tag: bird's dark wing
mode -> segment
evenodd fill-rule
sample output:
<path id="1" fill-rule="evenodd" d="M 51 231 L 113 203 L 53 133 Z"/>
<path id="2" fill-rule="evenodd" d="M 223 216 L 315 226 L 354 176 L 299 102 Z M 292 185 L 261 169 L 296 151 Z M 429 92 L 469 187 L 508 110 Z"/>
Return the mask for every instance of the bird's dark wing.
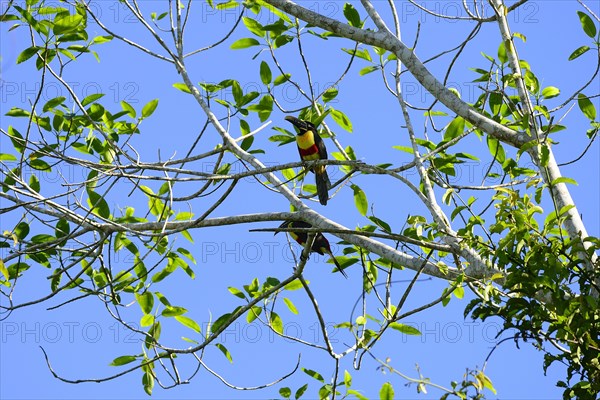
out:
<path id="1" fill-rule="evenodd" d="M 329 157 L 328 156 L 325 144 L 321 137 L 319 135 L 315 129 L 314 133 L 314 137 L 315 143 L 317 146 L 319 155 L 319 159 L 326 159 Z"/>

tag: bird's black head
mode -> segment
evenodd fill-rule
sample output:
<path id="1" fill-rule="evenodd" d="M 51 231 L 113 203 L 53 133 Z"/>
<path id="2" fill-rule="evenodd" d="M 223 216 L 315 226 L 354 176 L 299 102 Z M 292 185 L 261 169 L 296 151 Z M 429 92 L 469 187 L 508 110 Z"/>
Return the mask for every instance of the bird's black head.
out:
<path id="1" fill-rule="evenodd" d="M 311 122 L 298 119 L 298 118 L 291 116 L 286 116 L 285 119 L 299 129 L 300 133 L 301 134 L 302 134 L 310 130 L 316 132 L 316 127 Z"/>
<path id="2" fill-rule="evenodd" d="M 295 228 L 310 228 L 313 226 L 312 225 L 303 221 L 285 221 L 278 227 L 283 229 L 288 228 L 290 229 Z M 275 235 L 280 232 L 277 231 L 273 234 Z"/>

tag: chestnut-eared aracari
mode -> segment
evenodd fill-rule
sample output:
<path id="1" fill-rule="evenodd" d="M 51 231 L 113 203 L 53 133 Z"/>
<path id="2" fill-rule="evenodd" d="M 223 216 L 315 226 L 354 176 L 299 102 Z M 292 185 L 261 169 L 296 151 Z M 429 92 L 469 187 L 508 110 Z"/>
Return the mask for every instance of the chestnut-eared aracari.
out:
<path id="1" fill-rule="evenodd" d="M 319 135 L 315 126 L 310 122 L 302 120 L 292 116 L 286 116 L 285 119 L 294 125 L 299 131 L 296 137 L 296 141 L 300 156 L 303 161 L 310 161 L 323 159 L 327 159 L 327 151 L 324 143 Z M 320 204 L 326 205 L 328 200 L 328 190 L 330 183 L 325 164 L 319 166 L 311 167 L 311 171 L 315 174 L 316 187 Z"/>
<path id="2" fill-rule="evenodd" d="M 311 251 L 322 255 L 326 254 L 330 256 L 338 271 L 342 273 L 345 278 L 347 278 L 347 274 L 341 267 L 333 255 L 328 241 L 322 233 L 318 232 L 316 235 L 311 248 Z M 312 228 L 312 225 L 303 221 L 284 221 L 278 228 L 287 228 L 291 229 L 300 228 Z M 304 247 L 308 238 L 308 232 L 298 231 L 288 231 L 289 235 L 299 244 Z M 276 235 L 279 232 L 275 232 Z"/>

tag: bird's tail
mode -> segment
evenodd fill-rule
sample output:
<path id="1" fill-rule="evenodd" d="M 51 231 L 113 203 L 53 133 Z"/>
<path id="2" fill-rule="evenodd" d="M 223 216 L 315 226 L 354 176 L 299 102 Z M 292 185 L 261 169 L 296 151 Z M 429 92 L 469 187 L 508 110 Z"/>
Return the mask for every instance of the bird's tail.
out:
<path id="1" fill-rule="evenodd" d="M 331 252 L 327 252 L 331 259 L 334 263 L 338 271 L 347 279 L 348 277 L 345 271 L 344 271 Z"/>
<path id="2" fill-rule="evenodd" d="M 326 170 L 324 167 L 319 171 L 315 171 L 315 177 L 317 192 L 320 204 L 327 205 L 328 197 L 328 191 L 330 184 L 329 178 Z"/>

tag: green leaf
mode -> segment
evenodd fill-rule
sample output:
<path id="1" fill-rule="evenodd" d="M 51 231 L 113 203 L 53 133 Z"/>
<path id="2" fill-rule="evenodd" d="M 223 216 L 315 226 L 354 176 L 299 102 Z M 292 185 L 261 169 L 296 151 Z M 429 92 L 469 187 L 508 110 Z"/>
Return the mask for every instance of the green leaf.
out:
<path id="1" fill-rule="evenodd" d="M 388 382 L 387 382 L 382 385 L 379 395 L 380 400 L 393 400 L 394 398 L 394 391 L 392 385 Z"/>
<path id="2" fill-rule="evenodd" d="M 161 315 L 165 317 L 170 317 L 181 316 L 181 315 L 186 313 L 187 311 L 185 308 L 177 306 L 168 306 L 162 311 Z"/>
<path id="3" fill-rule="evenodd" d="M 362 189 L 358 186 L 352 183 L 351 188 L 353 189 L 354 195 L 354 199 L 355 205 L 357 209 L 361 215 L 365 216 L 368 210 L 368 203 L 366 195 Z"/>
<path id="4" fill-rule="evenodd" d="M 400 145 L 396 146 L 392 146 L 392 148 L 405 152 L 410 154 L 414 154 L 414 151 L 412 147 L 405 146 L 401 146 Z"/>
<path id="5" fill-rule="evenodd" d="M 504 163 L 505 159 L 505 152 L 503 148 L 503 147 L 499 141 L 491 136 L 487 135 L 487 143 L 490 153 L 498 162 L 503 163 Z"/>
<path id="6" fill-rule="evenodd" d="M 238 289 L 234 287 L 228 287 L 228 289 L 230 292 L 231 293 L 237 297 L 242 298 L 240 299 L 244 299 L 246 298 L 245 294 Z"/>
<path id="7" fill-rule="evenodd" d="M 239 6 L 239 4 L 237 1 L 233 0 L 228 0 L 230 1 L 223 2 L 216 5 L 216 7 L 218 10 L 222 10 L 226 9 L 235 8 Z"/>
<path id="8" fill-rule="evenodd" d="M 380 228 L 384 231 L 388 233 L 391 233 L 391 229 L 390 225 L 386 222 L 374 216 L 370 216 L 367 218 L 373 222 Z"/>
<path id="9" fill-rule="evenodd" d="M 244 285 L 244 288 L 248 294 L 252 297 L 253 297 L 257 294 L 259 287 L 259 282 L 258 278 L 254 278 L 250 284 L 248 285 Z"/>
<path id="10" fill-rule="evenodd" d="M 303 288 L 302 282 L 298 279 L 296 279 L 292 281 L 284 286 L 284 289 L 287 290 L 292 291 L 297 290 Z M 307 280 L 307 284 L 309 283 Z"/>
<path id="11" fill-rule="evenodd" d="M 274 331 L 280 334 L 283 334 L 283 323 L 281 319 L 277 313 L 273 312 L 271 312 L 269 317 L 270 321 L 270 325 Z"/>
<path id="12" fill-rule="evenodd" d="M 571 61 L 579 57 L 585 53 L 590 50 L 590 47 L 586 45 L 585 45 L 578 48 L 574 51 L 571 54 L 568 59 L 570 61 Z"/>
<path id="13" fill-rule="evenodd" d="M 280 35 L 289 29 L 289 25 L 288 27 L 283 19 L 280 19 L 275 22 L 276 23 L 268 24 L 263 26 L 263 29 L 271 33 L 271 38 L 276 37 Z"/>
<path id="14" fill-rule="evenodd" d="M 171 306 L 171 304 L 169 301 L 163 294 L 159 292 L 155 292 L 156 297 L 157 297 L 162 304 L 166 306 Z"/>
<path id="15" fill-rule="evenodd" d="M 247 17 L 243 17 L 242 20 L 244 24 L 249 31 L 257 36 L 262 37 L 263 37 L 265 33 L 264 28 L 259 22 L 251 18 Z"/>
<path id="16" fill-rule="evenodd" d="M 324 383 L 324 379 L 322 375 L 315 371 L 310 369 L 302 368 L 303 372 L 315 379 L 323 383 Z"/>
<path id="17" fill-rule="evenodd" d="M 383 56 L 386 52 L 387 50 L 384 49 L 379 47 L 373 46 L 373 50 L 380 56 Z"/>
<path id="18" fill-rule="evenodd" d="M 151 397 L 154 385 L 154 378 L 151 372 L 147 372 L 143 374 L 142 378 L 142 382 L 144 389 L 145 392 Z"/>
<path id="19" fill-rule="evenodd" d="M 24 140 L 21 134 L 15 129 L 11 126 L 9 126 L 8 129 L 8 135 L 10 136 L 13 146 L 18 152 L 22 154 L 25 148 L 24 144 Z"/>
<path id="20" fill-rule="evenodd" d="M 137 360 L 137 356 L 136 356 L 124 355 L 126 356 L 121 356 L 114 359 L 109 365 L 112 366 L 119 366 L 128 364 Z"/>
<path id="21" fill-rule="evenodd" d="M 20 240 L 23 240 L 29 234 L 30 230 L 29 224 L 25 222 L 21 222 L 14 228 L 13 232 L 16 237 Z"/>
<path id="22" fill-rule="evenodd" d="M 88 190 L 88 204 L 92 210 L 93 213 L 101 217 L 106 219 L 110 218 L 110 210 L 108 205 L 105 199 L 100 195 L 92 190 Z"/>
<path id="23" fill-rule="evenodd" d="M 334 87 L 330 87 L 324 92 L 322 96 L 323 102 L 327 103 L 328 102 L 334 99 L 338 94 L 338 89 Z"/>
<path id="24" fill-rule="evenodd" d="M 521 39 L 524 43 L 526 42 L 526 38 L 523 34 L 516 32 L 515 33 L 514 31 L 513 36 Z"/>
<path id="25" fill-rule="evenodd" d="M 43 107 L 43 111 L 46 112 L 54 108 L 59 105 L 63 104 L 66 99 L 64 96 L 62 96 L 51 99 L 45 103 Z"/>
<path id="26" fill-rule="evenodd" d="M 231 84 L 231 88 L 233 97 L 235 102 L 237 105 L 241 104 L 241 103 L 243 99 L 243 91 L 238 81 L 234 80 L 233 80 Z"/>
<path id="27" fill-rule="evenodd" d="M 297 315 L 298 314 L 298 310 L 297 309 L 293 303 L 289 298 L 284 298 L 284 302 L 288 308 L 292 313 Z"/>
<path id="28" fill-rule="evenodd" d="M 154 325 L 155 319 L 154 315 L 150 314 L 145 314 L 141 317 L 140 321 L 140 325 L 143 327 L 146 327 Z"/>
<path id="29" fill-rule="evenodd" d="M 215 346 L 222 352 L 229 361 L 231 363 L 233 363 L 232 357 L 230 353 L 226 347 L 222 344 L 221 343 L 217 343 Z"/>
<path id="30" fill-rule="evenodd" d="M 290 398 L 291 394 L 291 389 L 288 387 L 284 387 L 279 389 L 279 394 L 283 397 L 287 399 Z"/>
<path id="31" fill-rule="evenodd" d="M 360 400 L 370 400 L 366 397 L 361 393 L 355 390 L 351 389 L 347 391 L 348 394 L 354 396 Z"/>
<path id="32" fill-rule="evenodd" d="M 265 61 L 261 61 L 260 68 L 260 73 L 261 81 L 266 85 L 270 84 L 272 79 L 272 73 L 269 66 Z"/>
<path id="33" fill-rule="evenodd" d="M 232 43 L 230 47 L 232 49 L 244 49 L 249 47 L 256 46 L 260 44 L 259 41 L 253 38 L 242 38 Z"/>
<path id="34" fill-rule="evenodd" d="M 66 8 L 62 7 L 42 7 L 37 10 L 38 14 L 43 15 L 48 15 L 61 13 L 69 11 Z M 30 0 L 25 2 L 27 3 L 25 4 L 32 5 L 38 3 L 38 1 L 34 1 Z"/>
<path id="35" fill-rule="evenodd" d="M 145 292 L 141 294 L 136 294 L 136 299 L 141 308 L 145 315 L 146 314 L 150 314 L 152 311 L 154 304 L 154 297 L 152 293 L 148 291 Z"/>
<path id="36" fill-rule="evenodd" d="M 461 299 L 464 297 L 464 289 L 462 286 L 458 286 L 454 289 L 453 294 L 456 298 Z"/>
<path id="37" fill-rule="evenodd" d="M 347 388 L 351 387 L 352 383 L 352 378 L 350 373 L 346 370 L 344 372 L 344 386 Z"/>
<path id="38" fill-rule="evenodd" d="M 592 121 L 595 121 L 596 117 L 596 109 L 592 102 L 591 102 L 589 98 L 582 93 L 578 93 L 578 105 L 580 109 L 586 117 Z"/>
<path id="39" fill-rule="evenodd" d="M 324 112 L 319 116 L 318 116 L 315 114 L 313 114 L 311 120 L 314 125 L 318 127 L 330 113 L 332 109 L 328 109 Z"/>
<path id="40" fill-rule="evenodd" d="M 524 76 L 524 81 L 529 91 L 534 94 L 537 94 L 539 90 L 539 82 L 537 78 L 534 73 L 529 70 L 526 70 Z"/>
<path id="41" fill-rule="evenodd" d="M 379 66 L 366 66 L 359 71 L 359 75 L 362 76 L 373 72 L 379 69 Z"/>
<path id="42" fill-rule="evenodd" d="M 359 49 L 354 52 L 356 56 L 363 59 L 367 61 L 372 61 L 372 58 L 369 52 L 368 53 L 368 49 L 364 48 L 366 49 Z"/>
<path id="43" fill-rule="evenodd" d="M 260 95 L 261 94 L 255 91 L 252 91 L 248 93 L 242 96 L 241 96 L 240 100 L 237 104 L 238 107 L 244 106 L 252 101 Z"/>
<path id="44" fill-rule="evenodd" d="M 136 112 L 135 110 L 130 104 L 123 100 L 123 101 L 120 102 L 120 104 L 123 110 L 132 118 L 136 118 Z"/>
<path id="45" fill-rule="evenodd" d="M 161 321 L 156 321 L 148 331 L 149 336 L 151 337 L 146 337 L 145 342 L 146 347 L 149 348 L 151 344 L 158 340 L 160 338 L 162 329 L 160 322 Z"/>
<path id="46" fill-rule="evenodd" d="M 40 49 L 36 46 L 32 46 L 24 50 L 18 55 L 17 60 L 17 64 L 19 64 L 27 60 L 37 53 L 37 51 Z"/>
<path id="47" fill-rule="evenodd" d="M 222 315 L 212 324 L 211 328 L 211 332 L 214 333 L 218 331 L 221 327 L 224 324 L 229 321 L 230 317 L 231 317 L 231 313 L 227 313 Z"/>
<path id="48" fill-rule="evenodd" d="M 16 107 L 12 107 L 5 115 L 7 116 L 20 117 L 28 117 L 30 116 L 30 112 L 20 108 Z"/>
<path id="49" fill-rule="evenodd" d="M 486 376 L 483 372 L 479 371 L 476 376 L 477 380 L 482 383 L 484 387 L 488 389 L 496 396 L 497 392 L 492 383 L 489 377 Z"/>
<path id="50" fill-rule="evenodd" d="M 200 326 L 197 322 L 190 318 L 182 315 L 178 315 L 173 317 L 183 325 L 191 329 L 200 334 L 201 330 Z"/>
<path id="51" fill-rule="evenodd" d="M 360 19 L 360 16 L 358 12 L 354 7 L 353 5 L 349 3 L 345 3 L 344 5 L 343 12 L 344 15 L 348 21 L 350 25 L 354 27 L 361 28 L 363 24 L 362 23 Z"/>
<path id="52" fill-rule="evenodd" d="M 113 36 L 98 36 L 93 38 L 93 44 L 102 44 L 111 41 L 113 38 Z"/>
<path id="53" fill-rule="evenodd" d="M 349 54 L 365 60 L 371 62 L 372 62 L 372 58 L 370 54 L 367 49 L 352 49 L 342 48 L 343 51 Z"/>
<path id="54" fill-rule="evenodd" d="M 59 14 L 54 18 L 53 33 L 57 36 L 75 30 L 79 27 L 82 26 L 83 16 L 78 14 L 72 15 L 65 15 Z"/>
<path id="55" fill-rule="evenodd" d="M 456 157 L 468 159 L 475 161 L 480 161 L 479 158 L 473 155 L 468 153 L 459 152 L 455 154 Z"/>
<path id="56" fill-rule="evenodd" d="M 416 328 L 412 326 L 396 322 L 391 322 L 390 327 L 403 333 L 407 335 L 421 335 L 421 332 Z"/>
<path id="57" fill-rule="evenodd" d="M 0 161 L 15 161 L 18 159 L 12 154 L 0 153 Z M 34 176 L 33 174 L 32 177 Z"/>
<path id="58" fill-rule="evenodd" d="M 99 104 L 92 104 L 88 110 L 87 111 L 90 117 L 93 121 L 98 121 L 104 116 L 105 110 L 103 106 Z M 101 150 L 95 149 L 99 152 L 103 151 Z"/>
<path id="59" fill-rule="evenodd" d="M 180 212 L 176 215 L 175 220 L 180 221 L 185 221 L 190 220 L 193 218 L 194 214 L 190 212 Z"/>
<path id="60" fill-rule="evenodd" d="M 185 83 L 175 83 L 174 82 L 173 87 L 185 93 L 189 94 L 193 93 L 191 91 Z"/>
<path id="61" fill-rule="evenodd" d="M 502 41 L 499 46 L 498 51 L 498 58 L 501 63 L 504 64 L 508 61 L 507 50 L 506 52 L 506 47 L 510 45 L 509 43 L 504 43 L 506 42 Z"/>
<path id="62" fill-rule="evenodd" d="M 8 270 L 5 265 L 2 259 L 0 259 L 0 273 L 3 276 L 5 281 L 8 281 L 9 279 L 9 274 Z M 54 288 L 53 291 L 55 290 Z M 60 274 L 59 275 L 60 277 Z"/>
<path id="63" fill-rule="evenodd" d="M 61 238 L 67 236 L 70 232 L 70 227 L 68 221 L 64 219 L 60 219 L 57 223 L 55 229 L 55 234 L 56 238 Z"/>
<path id="64" fill-rule="evenodd" d="M 248 107 L 249 110 L 254 111 L 258 111 L 258 115 L 261 122 L 263 122 L 268 119 L 272 111 L 273 107 L 273 97 L 269 94 L 265 94 L 261 99 L 258 104 L 254 105 Z"/>
<path id="65" fill-rule="evenodd" d="M 29 185 L 34 191 L 39 193 L 41 186 L 40 188 L 40 183 L 37 177 L 35 177 L 37 176 L 32 174 L 29 180 Z"/>
<path id="66" fill-rule="evenodd" d="M 31 238 L 32 243 L 37 243 L 35 244 L 50 242 L 55 240 L 56 239 L 54 236 L 47 234 L 38 234 Z"/>
<path id="67" fill-rule="evenodd" d="M 262 308 L 257 306 L 252 306 L 248 312 L 246 318 L 247 323 L 251 323 L 255 320 L 260 316 L 262 312 Z"/>
<path id="68" fill-rule="evenodd" d="M 291 74 L 287 73 L 286 74 L 280 75 L 277 77 L 276 77 L 274 81 L 274 85 L 277 86 L 282 84 L 289 80 L 289 79 L 291 76 Z"/>
<path id="69" fill-rule="evenodd" d="M 274 44 L 274 48 L 279 48 L 293 41 L 295 37 L 288 35 L 283 34 L 285 35 L 281 35 L 276 38 Z"/>
<path id="70" fill-rule="evenodd" d="M 297 175 L 293 169 L 291 168 L 287 168 L 282 170 L 281 169 L 282 174 L 286 180 L 290 181 L 294 179 Z"/>
<path id="71" fill-rule="evenodd" d="M 330 113 L 335 122 L 341 127 L 347 131 L 351 133 L 352 133 L 353 129 L 352 124 L 348 117 L 342 112 L 338 110 L 332 108 Z"/>
<path id="72" fill-rule="evenodd" d="M 578 185 L 577 181 L 571 178 L 565 177 L 560 177 L 555 179 L 550 183 L 553 185 L 555 185 L 561 183 L 569 184 Z"/>
<path id="73" fill-rule="evenodd" d="M 452 202 L 452 198 L 454 195 L 454 189 L 450 188 L 451 189 L 446 189 L 446 191 L 442 197 L 442 202 L 445 204 L 450 205 L 451 200 Z"/>
<path id="74" fill-rule="evenodd" d="M 461 136 L 464 131 L 465 121 L 462 117 L 458 116 L 448 125 L 444 134 L 444 141 L 448 141 L 455 138 Z"/>
<path id="75" fill-rule="evenodd" d="M 319 398 L 320 399 L 327 399 L 331 398 L 329 396 L 332 392 L 332 388 L 331 384 L 325 384 L 320 387 L 318 392 Z"/>
<path id="76" fill-rule="evenodd" d="M 281 146 L 290 143 L 295 142 L 295 137 L 290 135 L 274 135 L 270 137 L 269 136 L 269 141 L 279 143 L 278 145 Z M 297 175 L 292 169 L 291 171 L 292 177 L 289 179 L 291 179 Z"/>
<path id="77" fill-rule="evenodd" d="M 164 12 L 160 14 L 157 18 L 158 21 L 162 20 L 167 14 L 168 16 L 168 12 Z"/>
<path id="78" fill-rule="evenodd" d="M 579 15 L 580 22 L 584 31 L 590 38 L 594 39 L 596 35 L 597 31 L 596 27 L 591 17 L 590 17 L 585 13 L 581 11 L 577 11 L 578 17 Z"/>
<path id="79" fill-rule="evenodd" d="M 146 118 L 152 115 L 156 109 L 158 105 L 159 100 L 158 99 L 154 99 L 149 102 L 143 107 L 142 112 L 142 118 Z"/>
<path id="80" fill-rule="evenodd" d="M 560 90 L 558 88 L 551 86 L 547 87 L 542 90 L 542 96 L 547 99 L 549 99 L 557 96 L 560 94 Z"/>
<path id="81" fill-rule="evenodd" d="M 295 399 L 297 400 L 301 398 L 301 397 L 305 392 L 308 387 L 308 384 L 305 384 L 298 389 L 297 390 L 295 394 Z"/>
<path id="82" fill-rule="evenodd" d="M 9 279 L 13 279 L 21 275 L 30 268 L 30 265 L 25 263 L 19 262 L 18 262 L 8 266 L 7 269 L 9 277 Z M 80 283 L 83 281 L 80 277 L 76 282 L 76 283 Z M 67 288 L 71 289 L 73 285 Z"/>
<path id="83" fill-rule="evenodd" d="M 82 143 L 73 143 L 72 147 L 76 150 L 84 154 L 88 154 L 89 155 L 93 154 L 87 145 Z"/>
<path id="84" fill-rule="evenodd" d="M 96 93 L 86 96 L 81 102 L 83 106 L 87 106 L 87 105 L 92 103 L 101 98 L 105 95 L 101 93 Z"/>

